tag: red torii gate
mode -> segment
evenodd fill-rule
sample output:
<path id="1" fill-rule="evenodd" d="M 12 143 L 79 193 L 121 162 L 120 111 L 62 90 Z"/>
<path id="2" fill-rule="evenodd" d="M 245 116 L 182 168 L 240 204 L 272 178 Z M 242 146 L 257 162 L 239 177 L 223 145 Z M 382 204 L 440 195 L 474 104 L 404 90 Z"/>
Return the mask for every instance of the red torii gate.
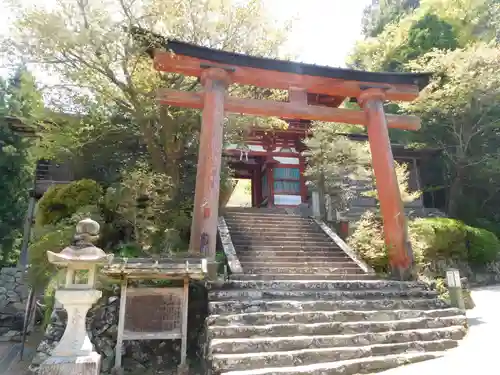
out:
<path id="1" fill-rule="evenodd" d="M 389 252 L 389 260 L 393 276 L 399 279 L 410 278 L 413 260 L 407 235 L 406 220 L 400 194 L 387 127 L 409 130 L 419 130 L 420 118 L 412 116 L 385 115 L 383 107 L 384 100 L 411 101 L 419 95 L 419 91 L 428 84 L 429 74 L 376 73 L 326 67 L 255 57 L 206 48 L 176 41 L 165 41 L 164 50 L 157 49 L 153 52 L 155 68 L 160 71 L 177 73 L 200 78 L 204 90 L 200 92 L 185 92 L 167 89 L 161 90 L 157 97 L 160 103 L 183 107 L 203 109 L 200 145 L 190 243 L 190 251 L 203 251 L 209 260 L 215 260 L 220 174 L 223 140 L 223 122 L 225 112 L 264 116 L 274 116 L 286 119 L 296 119 L 359 124 L 367 126 L 373 166 L 384 226 L 385 241 Z M 234 98 L 226 95 L 226 89 L 232 82 L 260 87 L 289 90 L 289 102 Z M 346 98 L 356 98 L 364 111 L 308 105 L 308 93 L 328 95 L 336 98 L 339 104 Z"/>

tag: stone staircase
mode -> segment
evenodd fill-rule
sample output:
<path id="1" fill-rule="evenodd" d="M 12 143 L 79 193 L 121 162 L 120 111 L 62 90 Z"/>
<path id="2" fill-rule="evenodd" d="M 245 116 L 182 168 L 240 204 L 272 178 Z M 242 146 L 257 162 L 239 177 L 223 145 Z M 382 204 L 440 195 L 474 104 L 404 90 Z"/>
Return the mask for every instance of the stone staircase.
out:
<path id="1" fill-rule="evenodd" d="M 319 280 L 335 278 L 350 279 L 373 279 L 375 275 L 367 274 L 343 251 L 324 233 L 318 225 L 308 218 L 304 218 L 298 215 L 287 215 L 283 209 L 233 210 L 224 216 L 237 255 L 245 274 L 237 277 L 243 279 L 280 280 L 305 279 Z"/>
<path id="2" fill-rule="evenodd" d="M 446 350 L 455 347 L 466 332 L 466 318 L 461 310 L 450 308 L 426 285 L 416 282 L 400 282 L 376 279 L 375 275 L 368 275 L 308 219 L 268 211 L 251 213 L 232 212 L 225 216 L 245 274 L 231 277 L 231 281 L 214 284 L 209 294 L 209 316 L 207 320 L 207 353 L 213 375 L 335 375 L 371 374 L 402 365 L 438 357 Z M 337 269 L 349 269 L 339 273 Z"/>

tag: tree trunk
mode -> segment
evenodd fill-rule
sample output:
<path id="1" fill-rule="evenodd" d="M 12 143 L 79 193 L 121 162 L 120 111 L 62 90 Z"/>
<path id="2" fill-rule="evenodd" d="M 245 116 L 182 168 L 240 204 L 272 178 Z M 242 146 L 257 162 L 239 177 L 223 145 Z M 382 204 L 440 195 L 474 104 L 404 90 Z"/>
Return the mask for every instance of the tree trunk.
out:
<path id="1" fill-rule="evenodd" d="M 447 204 L 447 212 L 450 217 L 457 217 L 458 213 L 458 205 L 462 190 L 462 177 L 463 171 L 458 168 L 456 176 L 453 181 L 450 187 L 448 195 Z"/>

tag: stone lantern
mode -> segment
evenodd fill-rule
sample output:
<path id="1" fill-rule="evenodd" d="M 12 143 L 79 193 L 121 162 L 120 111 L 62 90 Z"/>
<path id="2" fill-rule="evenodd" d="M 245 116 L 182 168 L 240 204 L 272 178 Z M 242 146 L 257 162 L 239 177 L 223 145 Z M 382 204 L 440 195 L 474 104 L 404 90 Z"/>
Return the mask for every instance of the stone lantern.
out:
<path id="1" fill-rule="evenodd" d="M 98 267 L 107 263 L 112 259 L 113 255 L 108 255 L 101 249 L 92 244 L 99 236 L 99 224 L 91 219 L 84 219 L 77 224 L 74 244 L 63 249 L 60 253 L 48 252 L 48 259 L 50 263 L 66 268 L 65 286 L 57 290 L 55 294 L 56 300 L 62 304 L 67 313 L 67 325 L 62 338 L 53 351 L 51 356 L 41 365 L 39 374 L 46 375 L 97 375 L 100 371 L 100 355 L 96 353 L 88 335 L 86 327 L 86 316 L 92 305 L 98 301 L 103 292 L 95 289 L 96 277 Z"/>

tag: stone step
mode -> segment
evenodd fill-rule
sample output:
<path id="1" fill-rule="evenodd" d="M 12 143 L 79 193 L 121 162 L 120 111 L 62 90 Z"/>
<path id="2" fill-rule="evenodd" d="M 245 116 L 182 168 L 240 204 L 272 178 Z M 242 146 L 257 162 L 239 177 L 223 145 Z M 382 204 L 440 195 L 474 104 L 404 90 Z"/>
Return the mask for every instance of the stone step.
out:
<path id="1" fill-rule="evenodd" d="M 293 268 L 306 267 L 318 267 L 353 268 L 358 268 L 357 264 L 352 260 L 340 261 L 333 261 L 329 259 L 318 261 L 313 258 L 308 258 L 302 261 L 297 261 L 294 259 L 264 257 L 262 258 L 253 258 L 250 261 L 239 258 L 240 262 L 244 269 L 249 268 L 254 268 L 277 267 L 284 268 L 289 267 Z"/>
<path id="2" fill-rule="evenodd" d="M 306 251 L 307 253 L 315 251 L 329 252 L 330 254 L 334 250 L 338 250 L 342 254 L 346 254 L 333 242 L 325 243 L 321 245 L 311 245 L 309 244 L 305 245 L 302 243 L 290 242 L 285 244 L 283 243 L 268 243 L 259 245 L 242 243 L 238 244 L 238 249 L 246 249 L 258 251 Z"/>
<path id="3" fill-rule="evenodd" d="M 325 299 L 332 300 L 356 300 L 394 298 L 405 298 L 409 299 L 416 298 L 434 298 L 438 295 L 436 291 L 432 291 L 417 289 L 412 289 L 402 290 L 385 288 L 387 289 L 371 289 L 348 291 L 350 290 L 335 290 L 307 289 L 297 290 L 275 289 L 259 289 L 261 290 L 252 289 L 217 290 L 209 292 L 209 300 L 235 300 L 256 299 L 260 300 L 267 299 L 289 299 L 287 298 L 298 299 L 302 298 L 309 299 L 317 299 L 321 300 Z"/>
<path id="4" fill-rule="evenodd" d="M 295 247 L 310 248 L 319 246 L 328 248 L 333 246 L 337 247 L 337 245 L 332 242 L 332 240 L 326 237 L 321 239 L 310 239 L 306 238 L 293 240 L 289 238 L 285 239 L 280 238 L 266 239 L 257 237 L 253 238 L 247 237 L 246 238 L 240 237 L 232 237 L 232 241 L 234 245 L 238 248 L 238 246 L 273 246 L 278 246 L 283 248 L 290 247 Z"/>
<path id="5" fill-rule="evenodd" d="M 393 331 L 345 335 L 324 335 L 302 336 L 280 337 L 265 337 L 218 339 L 210 340 L 209 349 L 212 354 L 236 353 L 283 352 L 294 350 L 340 347 L 352 347 L 386 343 L 401 343 L 417 341 L 452 340 L 460 340 L 466 335 L 466 329 L 462 326 L 451 326 L 447 327 L 434 329 L 419 329 L 399 331 Z"/>
<path id="6" fill-rule="evenodd" d="M 364 321 L 372 321 L 383 322 L 399 320 L 416 319 L 420 318 L 434 320 L 441 318 L 461 316 L 465 318 L 462 310 L 454 308 L 444 308 L 446 309 L 423 310 L 374 310 L 370 311 L 350 310 L 325 311 L 275 312 L 259 312 L 228 315 L 213 315 L 208 317 L 207 324 L 210 325 L 220 326 L 241 325 L 239 326 L 252 325 L 287 324 L 297 324 L 341 322 L 355 322 L 358 324 Z"/>
<path id="7" fill-rule="evenodd" d="M 276 252 L 254 251 L 248 250 L 244 252 L 240 251 L 238 258 L 239 262 L 247 262 L 249 263 L 257 261 L 274 262 L 291 262 L 296 263 L 319 262 L 351 262 L 352 260 L 347 254 L 343 254 L 340 252 L 332 254 L 328 252 L 324 254 L 311 255 L 306 252 L 288 252 L 284 251 L 280 252 Z"/>
<path id="8" fill-rule="evenodd" d="M 294 300 L 289 298 L 285 300 L 264 299 L 243 301 L 237 300 L 215 301 L 209 302 L 209 310 L 211 314 L 227 314 L 270 311 L 277 312 L 311 311 L 356 310 L 389 310 L 416 309 L 421 310 L 443 308 L 448 307 L 447 303 L 437 298 L 431 299 L 427 298 L 423 299 L 415 299 L 369 300 L 341 300 L 335 301 L 321 300 Z"/>
<path id="9" fill-rule="evenodd" d="M 246 274 L 235 275 L 231 275 L 231 280 L 289 280 L 287 281 L 295 280 L 314 280 L 318 281 L 325 280 L 368 280 L 379 279 L 380 277 L 374 274 L 351 274 L 333 275 L 329 273 L 325 274 L 258 274 L 244 273 Z"/>
<path id="10" fill-rule="evenodd" d="M 302 263 L 319 263 L 344 262 L 349 263 L 353 262 L 352 259 L 345 254 L 343 255 L 308 255 L 308 253 L 288 252 L 283 251 L 284 254 L 278 252 L 275 254 L 270 255 L 265 252 L 246 251 L 244 252 L 240 252 L 238 259 L 240 262 L 245 264 L 250 263 L 254 263 L 258 261 L 264 261 L 267 263 L 278 262 Z"/>
<path id="11" fill-rule="evenodd" d="M 311 223 L 313 222 L 311 218 L 298 216 L 299 215 L 292 215 L 270 214 L 265 215 L 257 214 L 243 214 L 237 213 L 239 214 L 232 214 L 224 216 L 225 221 L 249 221 L 256 220 L 269 222 L 274 221 L 278 221 L 290 223 Z"/>
<path id="12" fill-rule="evenodd" d="M 338 322 L 334 321 L 318 323 L 278 323 L 263 325 L 229 325 L 217 326 L 213 325 L 209 326 L 209 337 L 218 339 L 227 338 L 277 337 L 292 336 L 336 335 L 345 334 L 374 333 L 380 332 L 422 329 L 432 329 L 443 328 L 453 326 L 465 326 L 467 321 L 464 315 L 436 318 L 432 317 L 424 317 L 398 320 L 378 321 L 360 321 Z"/>
<path id="13" fill-rule="evenodd" d="M 290 214 L 285 207 L 229 207 L 225 209 L 226 214 L 236 215 L 240 214 L 244 215 L 248 215 L 259 214 L 266 215 L 297 216 L 297 214 Z"/>
<path id="14" fill-rule="evenodd" d="M 284 230 L 285 232 L 308 233 L 320 233 L 324 234 L 321 228 L 315 224 L 307 225 L 302 225 L 298 226 L 294 225 L 286 227 L 287 226 L 271 225 L 267 225 L 266 226 L 264 222 L 262 225 L 256 225 L 250 226 L 245 224 L 237 225 L 233 224 L 231 225 L 227 225 L 231 233 L 236 232 L 241 232 L 254 231 L 259 233 L 272 234 L 281 234 Z"/>
<path id="15" fill-rule="evenodd" d="M 221 375 L 344 375 L 365 374 L 378 372 L 405 365 L 441 357 L 444 352 L 420 352 L 416 353 L 410 353 L 398 354 L 381 357 L 381 356 L 342 361 L 319 363 L 308 365 L 297 365 L 289 367 L 269 367 L 260 369 L 222 372 Z"/>
<path id="16" fill-rule="evenodd" d="M 352 360 L 370 357 L 378 357 L 387 355 L 402 354 L 409 352 L 416 352 L 420 353 L 429 352 L 438 352 L 453 348 L 457 346 L 457 341 L 449 339 L 444 339 L 433 341 L 421 341 L 397 343 L 386 343 L 357 347 L 340 347 L 336 348 L 308 349 L 297 350 L 285 352 L 280 351 L 274 352 L 253 353 L 239 354 L 221 354 L 213 356 L 213 369 L 217 372 L 243 370 L 260 369 L 269 367 L 271 363 L 273 367 L 292 367 L 297 364 L 304 365 L 308 365 L 336 361 Z"/>
<path id="17" fill-rule="evenodd" d="M 247 249 L 238 248 L 238 258 L 242 257 L 255 257 L 259 258 L 264 257 L 279 257 L 300 258 L 304 258 L 308 259 L 313 258 L 328 258 L 333 260 L 337 259 L 341 261 L 348 259 L 349 260 L 351 259 L 346 253 L 339 249 L 309 250 L 285 250 L 279 249 L 271 250 L 267 249 L 261 250 L 262 247 Z"/>
<path id="18" fill-rule="evenodd" d="M 326 240 L 331 242 L 331 238 L 327 237 L 325 233 L 313 233 L 305 231 L 302 232 L 298 231 L 282 231 L 279 233 L 263 233 L 256 230 L 252 230 L 242 231 L 241 230 L 235 231 L 230 231 L 231 237 L 233 241 L 242 240 L 252 239 L 256 238 L 258 239 L 265 240 L 302 241 L 300 242 L 319 241 Z"/>
<path id="19" fill-rule="evenodd" d="M 218 289 L 272 289 L 303 290 L 317 289 L 326 290 L 341 290 L 350 291 L 372 289 L 378 289 L 389 288 L 401 290 L 408 290 L 412 289 L 429 290 L 429 286 L 425 283 L 414 281 L 399 281 L 379 279 L 373 280 L 330 280 L 326 281 L 316 280 L 280 280 L 276 281 L 256 280 L 232 280 L 222 283 L 213 283 L 212 287 Z"/>
<path id="20" fill-rule="evenodd" d="M 311 267 L 306 265 L 299 267 L 274 267 L 273 265 L 269 265 L 266 267 L 243 267 L 244 273 L 257 274 L 261 274 L 265 275 L 272 274 L 287 274 L 291 273 L 296 274 L 307 274 L 309 275 L 318 273 L 321 274 L 340 275 L 347 274 L 354 274 L 358 273 L 363 274 L 364 272 L 361 268 L 354 263 L 350 264 L 352 266 L 344 267 L 332 265 L 327 267 Z"/>
<path id="21" fill-rule="evenodd" d="M 256 229 L 261 228 L 274 231 L 278 231 L 282 227 L 286 228 L 286 230 L 303 230 L 305 229 L 312 230 L 315 232 L 323 232 L 320 226 L 316 222 L 309 220 L 295 220 L 291 221 L 281 220 L 271 220 L 271 221 L 264 219 L 260 220 L 236 219 L 226 219 L 225 221 L 228 227 L 234 229 L 240 229 L 245 230 L 249 228 Z"/>
<path id="22" fill-rule="evenodd" d="M 231 213 L 262 213 L 267 214 L 265 213 L 274 214 L 288 214 L 288 210 L 282 207 L 227 207 L 223 209 L 226 211 L 224 212 Z"/>
<path id="23" fill-rule="evenodd" d="M 270 225 L 265 223 L 243 223 L 236 225 L 233 223 L 227 223 L 227 226 L 231 233 L 239 232 L 243 232 L 254 231 L 260 233 L 273 233 L 282 232 L 309 233 L 325 233 L 320 227 L 315 224 L 305 225 L 294 225 L 285 224 L 281 225 L 278 223 Z"/>

